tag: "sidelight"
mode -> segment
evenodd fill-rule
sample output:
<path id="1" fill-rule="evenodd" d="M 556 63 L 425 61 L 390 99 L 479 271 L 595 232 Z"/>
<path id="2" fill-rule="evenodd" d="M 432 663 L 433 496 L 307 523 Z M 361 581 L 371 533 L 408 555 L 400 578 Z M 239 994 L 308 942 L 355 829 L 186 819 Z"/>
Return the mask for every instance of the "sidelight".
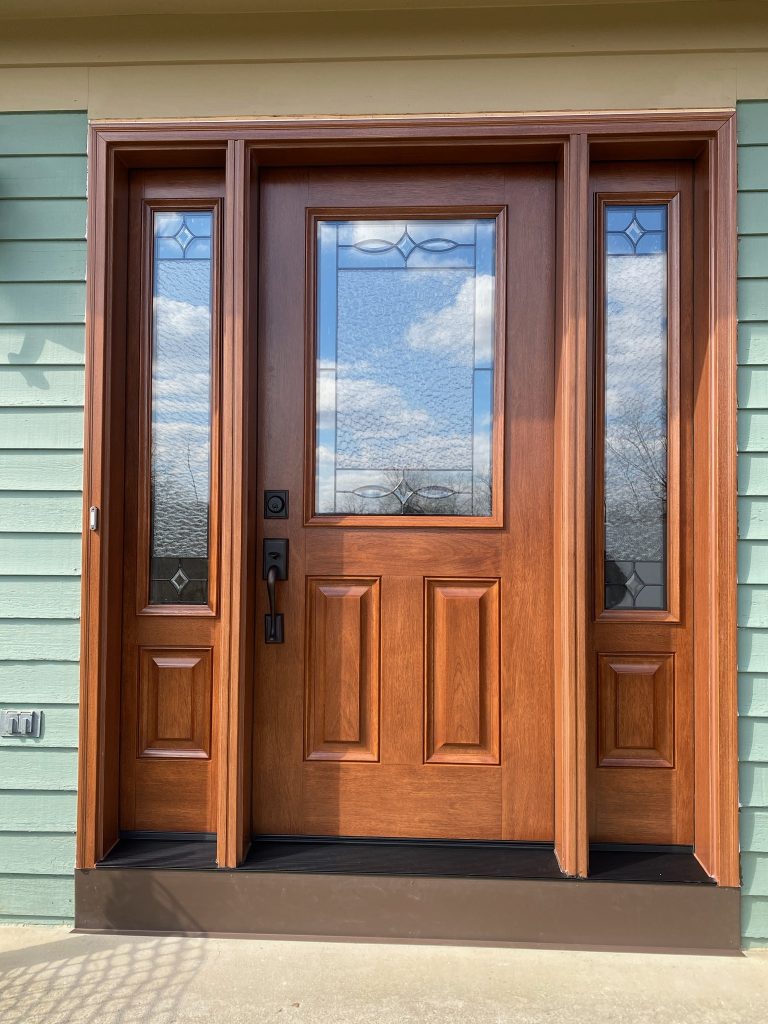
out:
<path id="1" fill-rule="evenodd" d="M 667 608 L 667 527 L 669 444 L 668 403 L 669 351 L 668 308 L 668 204 L 606 204 L 603 209 L 603 367 L 604 371 L 603 424 L 604 608 L 662 610 Z"/>
<path id="2" fill-rule="evenodd" d="M 400 516 L 491 516 L 493 511 L 493 461 L 496 286 L 496 218 L 324 221 L 317 223 L 317 248 L 315 486 L 314 510 L 317 514 Z"/>
<path id="3" fill-rule="evenodd" d="M 150 604 L 208 604 L 211 467 L 211 377 L 213 273 L 212 246 L 213 213 L 209 210 L 157 211 L 153 213 L 153 244 L 151 360 L 151 451 Z"/>

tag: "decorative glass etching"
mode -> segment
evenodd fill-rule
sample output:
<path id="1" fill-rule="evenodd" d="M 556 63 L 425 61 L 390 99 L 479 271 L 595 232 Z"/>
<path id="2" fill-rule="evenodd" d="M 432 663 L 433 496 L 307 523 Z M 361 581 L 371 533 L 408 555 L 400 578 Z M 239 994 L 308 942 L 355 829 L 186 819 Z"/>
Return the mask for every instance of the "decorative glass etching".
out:
<path id="1" fill-rule="evenodd" d="M 212 212 L 154 212 L 153 307 L 152 326 L 150 604 L 208 604 L 208 584 L 211 418 Z"/>
<path id="2" fill-rule="evenodd" d="M 667 425 L 668 300 L 667 295 L 667 205 L 609 205 L 605 207 L 605 413 L 604 436 L 605 608 L 609 609 L 664 609 L 666 605 Z"/>
<path id="3" fill-rule="evenodd" d="M 315 509 L 318 514 L 373 515 L 491 516 L 492 509 L 492 456 L 495 326 L 495 219 L 452 220 L 324 221 L 318 224 L 316 419 L 316 476 Z"/>

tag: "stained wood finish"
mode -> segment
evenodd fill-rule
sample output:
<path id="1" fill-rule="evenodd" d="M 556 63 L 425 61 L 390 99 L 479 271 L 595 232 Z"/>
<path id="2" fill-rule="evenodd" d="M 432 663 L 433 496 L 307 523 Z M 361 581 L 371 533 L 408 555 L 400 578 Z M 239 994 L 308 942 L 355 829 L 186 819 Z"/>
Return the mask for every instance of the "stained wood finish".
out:
<path id="1" fill-rule="evenodd" d="M 450 581 L 427 579 L 426 584 L 425 670 L 426 762 L 435 763 L 472 764 L 499 764 L 500 674 L 499 623 L 499 581 L 465 580 Z"/>
<path id="2" fill-rule="evenodd" d="M 629 767 L 674 768 L 674 733 L 675 683 L 673 655 L 648 656 L 640 655 L 600 655 L 598 661 L 598 767 Z"/>
<path id="3" fill-rule="evenodd" d="M 379 580 L 342 579 L 328 580 L 308 579 L 307 608 L 307 639 L 305 711 L 306 723 L 306 760 L 329 760 L 377 761 L 379 745 L 379 644 Z"/>
<path id="4" fill-rule="evenodd" d="M 694 843 L 693 629 L 693 412 L 693 164 L 671 162 L 644 165 L 594 164 L 590 173 L 595 216 L 593 243 L 595 278 L 593 321 L 595 328 L 594 522 L 593 567 L 595 614 L 592 630 L 592 655 L 590 679 L 590 836 L 593 841 L 689 845 Z M 668 311 L 668 448 L 667 611 L 603 609 L 603 408 L 604 378 L 602 311 L 605 299 L 602 284 L 602 212 L 605 201 L 633 202 L 652 200 L 669 204 Z"/>
<path id="5" fill-rule="evenodd" d="M 258 226 L 258 165 L 494 163 L 535 159 L 559 161 L 558 232 L 554 570 L 555 588 L 555 844 L 561 868 L 572 875 L 587 873 L 587 772 L 588 758 L 586 674 L 593 669 L 586 603 L 587 465 L 584 441 L 590 377 L 585 368 L 589 282 L 589 164 L 591 160 L 693 159 L 695 163 L 695 234 L 708 257 L 696 263 L 695 346 L 698 385 L 695 396 L 695 592 L 705 597 L 693 607 L 696 632 L 696 856 L 720 885 L 739 886 L 736 714 L 736 439 L 735 382 L 736 138 L 733 111 L 679 112 L 310 121 L 306 119 L 146 123 L 125 121 L 91 126 L 89 141 L 84 513 L 93 504 L 103 509 L 100 531 L 84 530 L 77 864 L 87 869 L 100 860 L 117 839 L 120 679 L 113 666 L 120 661 L 123 541 L 125 308 L 128 291 L 127 220 L 129 168 L 227 167 L 224 313 L 223 511 L 221 620 L 222 644 L 217 663 L 227 684 L 215 698 L 222 719 L 218 803 L 218 864 L 233 867 L 240 861 L 251 830 L 249 708 L 255 621 L 251 600 L 254 577 L 256 494 L 250 473 L 256 460 L 243 454 L 256 435 L 252 323 L 258 273 L 250 248 Z M 83 434 L 80 414 L 48 416 L 42 433 L 38 415 L 19 419 L 19 426 L 41 436 L 47 448 L 78 444 Z M 381 658 L 398 657 L 398 644 L 384 639 Z M 411 620 L 401 630 L 404 637 L 420 632 L 419 620 Z M 531 709 L 538 695 L 529 687 Z M 62 774 L 50 774 L 55 789 Z M 463 579 L 471 567 L 453 573 Z"/>
<path id="6" fill-rule="evenodd" d="M 213 416 L 210 540 L 209 606 L 150 605 L 148 576 L 150 523 L 151 367 L 151 210 L 182 206 L 214 210 L 214 283 L 220 270 L 220 243 L 216 240 L 221 228 L 222 177 L 218 172 L 135 173 L 130 193 L 130 265 L 137 285 L 129 295 L 126 372 L 126 402 L 125 453 L 124 525 L 120 790 L 120 829 L 136 830 L 212 832 L 216 830 L 216 710 L 213 696 L 217 692 L 218 620 L 218 418 Z M 212 311 L 213 337 L 212 379 L 213 409 L 218 408 L 219 303 L 215 297 Z M 220 293 L 215 282 L 214 297 Z"/>
<path id="7" fill-rule="evenodd" d="M 514 167 L 305 170 L 262 170 L 258 487 L 290 490 L 290 520 L 262 520 L 263 534 L 289 539 L 290 579 L 276 586 L 278 605 L 285 618 L 285 644 L 257 646 L 254 760 L 254 829 L 256 833 L 549 840 L 553 838 L 552 615 L 552 508 L 555 168 L 522 165 Z M 306 233 L 305 226 L 313 211 L 375 210 L 377 217 L 407 209 L 426 215 L 471 209 L 506 209 L 509 259 L 499 261 L 500 292 L 506 287 L 506 371 L 499 370 L 505 401 L 496 425 L 500 456 L 503 441 L 504 526 L 469 530 L 445 520 L 429 530 L 401 517 L 386 525 L 318 521 L 304 501 L 304 488 L 314 477 L 305 455 L 315 447 L 310 393 L 305 407 L 304 380 L 314 381 L 311 323 L 305 322 Z M 374 683 L 380 643 L 380 696 L 375 705 Z"/>
<path id="8" fill-rule="evenodd" d="M 211 758 L 212 680 L 211 650 L 206 649 L 191 649 L 141 648 L 139 655 L 139 728 L 138 751 L 140 758 Z"/>

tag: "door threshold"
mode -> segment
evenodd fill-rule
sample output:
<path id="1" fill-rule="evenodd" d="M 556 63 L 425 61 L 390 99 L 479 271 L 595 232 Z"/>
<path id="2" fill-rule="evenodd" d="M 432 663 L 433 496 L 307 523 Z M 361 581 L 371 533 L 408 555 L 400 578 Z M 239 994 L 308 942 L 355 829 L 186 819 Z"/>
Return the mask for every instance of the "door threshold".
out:
<path id="1" fill-rule="evenodd" d="M 594 847 L 590 852 L 590 878 L 574 880 L 562 874 L 552 844 L 478 841 L 325 837 L 260 836 L 253 839 L 244 863 L 234 871 L 282 874 L 403 876 L 449 878 L 533 879 L 559 881 L 713 885 L 689 847 Z M 99 869 L 133 868 L 201 871 L 216 870 L 216 846 L 209 835 L 154 833 L 126 833 L 99 865 Z"/>

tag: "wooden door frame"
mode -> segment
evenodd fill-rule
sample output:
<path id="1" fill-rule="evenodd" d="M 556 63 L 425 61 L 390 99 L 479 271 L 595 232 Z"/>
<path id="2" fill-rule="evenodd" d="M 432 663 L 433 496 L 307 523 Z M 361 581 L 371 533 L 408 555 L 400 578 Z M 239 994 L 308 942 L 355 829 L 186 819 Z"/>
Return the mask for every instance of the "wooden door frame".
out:
<path id="1" fill-rule="evenodd" d="M 588 476 L 589 394 L 589 169 L 591 160 L 687 158 L 695 162 L 696 231 L 706 242 L 707 259 L 697 261 L 694 340 L 701 375 L 695 401 L 696 463 L 695 505 L 696 591 L 706 596 L 695 608 L 696 856 L 720 886 L 739 886 L 736 656 L 736 156 L 733 110 L 640 113 L 510 116 L 166 122 L 98 122 L 90 126 L 80 738 L 77 867 L 90 869 L 117 841 L 120 603 L 116 582 L 121 552 L 123 411 L 120 362 L 125 349 L 126 280 L 120 254 L 127 223 L 127 184 L 131 168 L 220 166 L 226 170 L 223 308 L 222 496 L 221 602 L 219 722 L 218 864 L 233 868 L 243 860 L 250 838 L 251 681 L 253 668 L 255 550 L 252 538 L 256 499 L 249 444 L 255 422 L 255 362 L 252 358 L 257 263 L 249 255 L 256 228 L 256 204 L 251 201 L 260 164 L 459 163 L 548 160 L 558 166 L 558 257 L 555 437 L 555 849 L 564 873 L 583 877 L 588 871 L 587 794 L 587 650 L 590 615 Z M 90 507 L 100 508 L 99 529 L 87 529 Z"/>

